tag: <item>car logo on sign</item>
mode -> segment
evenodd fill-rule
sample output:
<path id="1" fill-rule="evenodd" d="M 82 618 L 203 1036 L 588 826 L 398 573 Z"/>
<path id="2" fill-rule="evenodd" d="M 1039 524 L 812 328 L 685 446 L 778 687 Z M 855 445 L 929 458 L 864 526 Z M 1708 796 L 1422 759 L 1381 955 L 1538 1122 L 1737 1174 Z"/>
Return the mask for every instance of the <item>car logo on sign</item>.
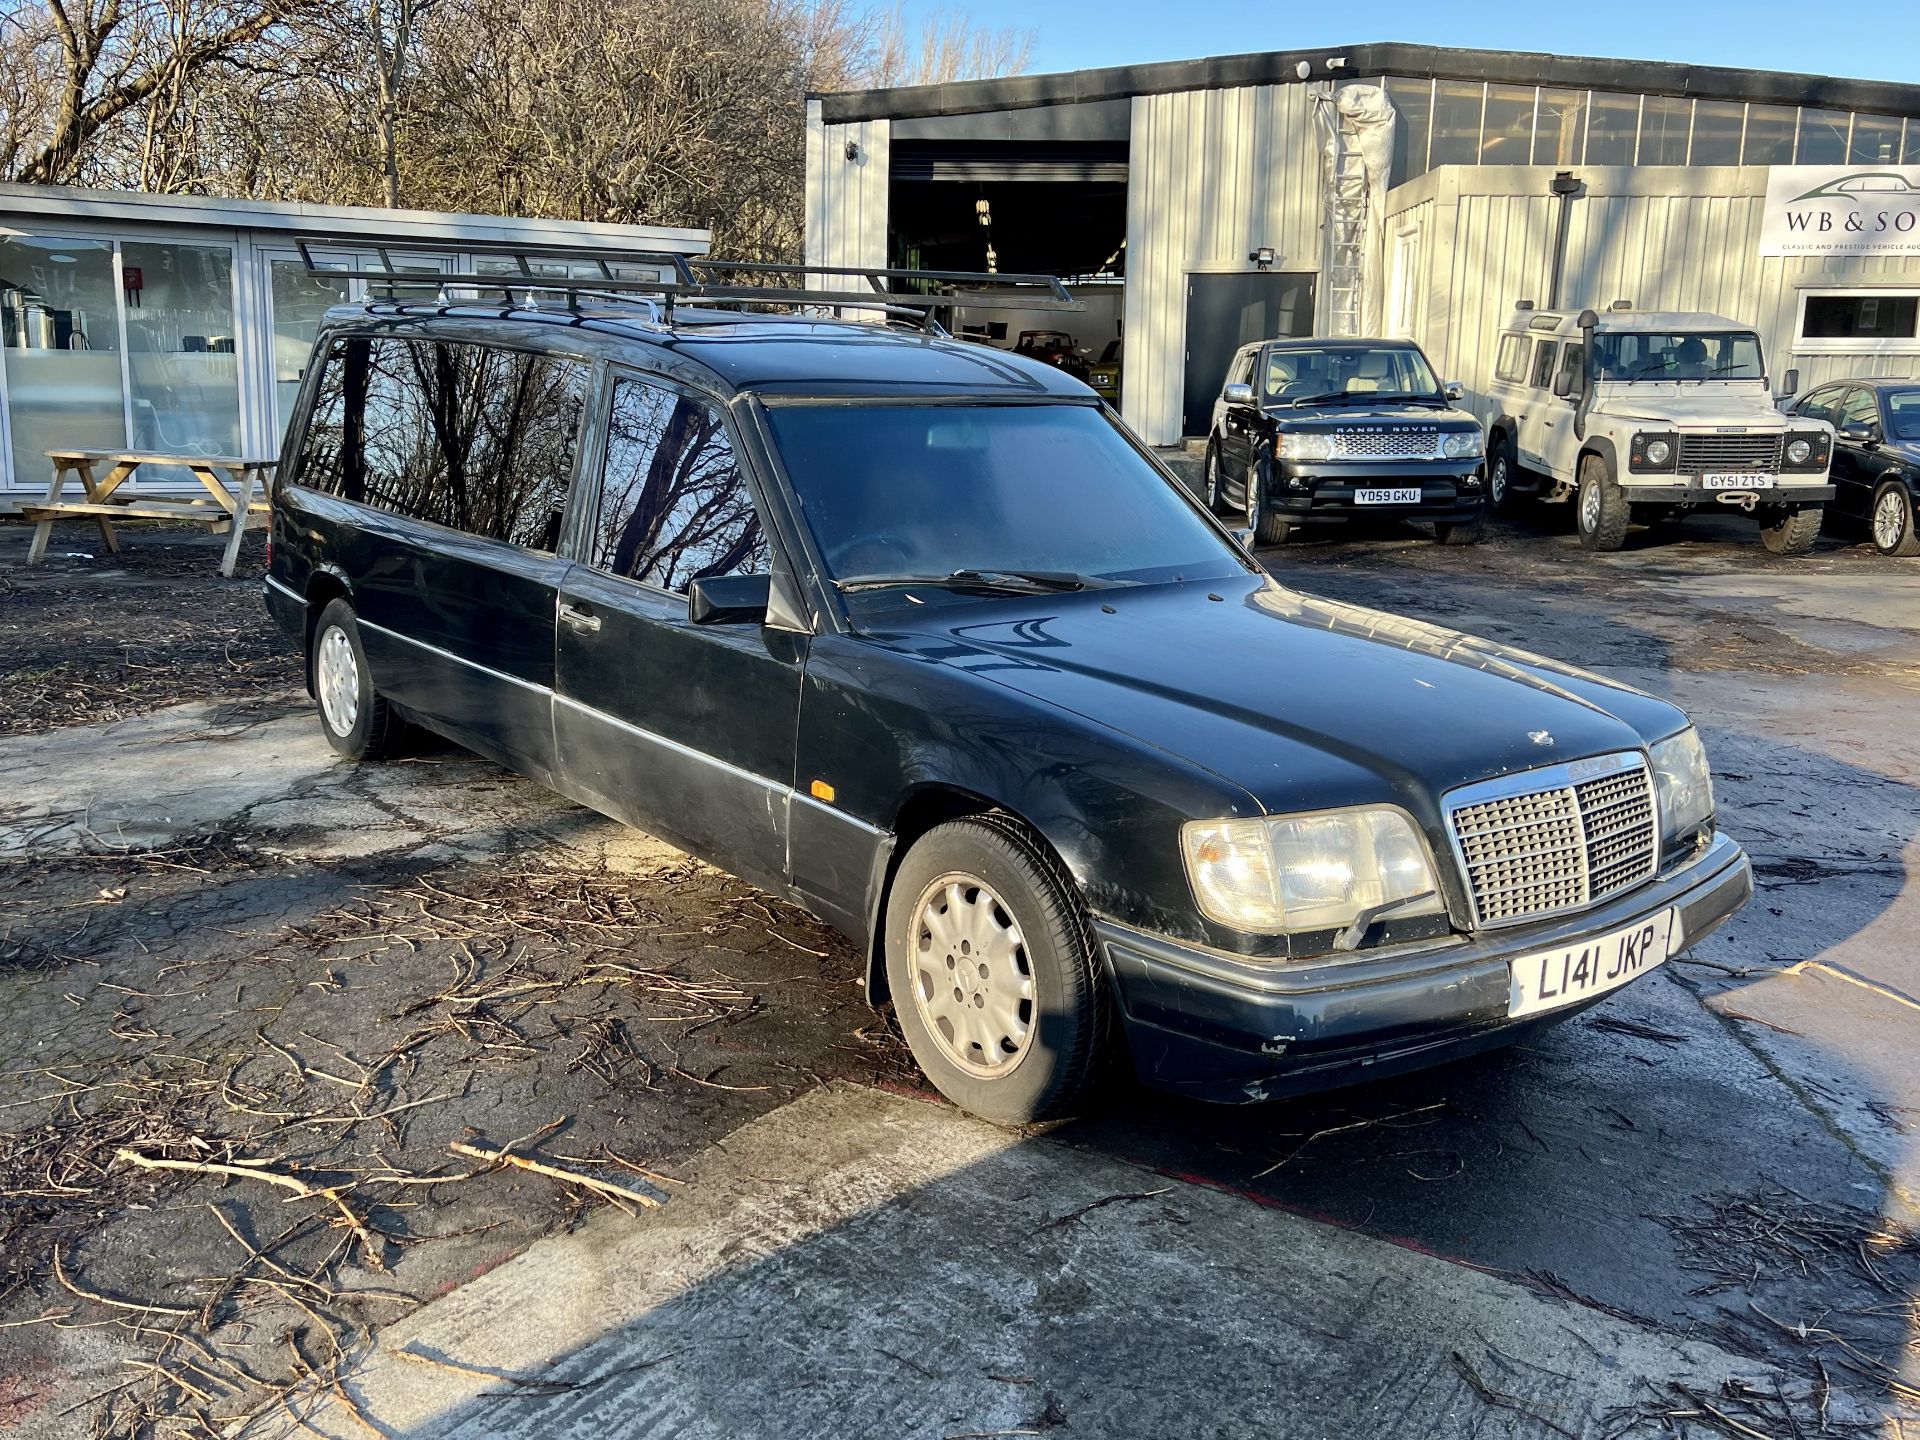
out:
<path id="1" fill-rule="evenodd" d="M 1529 739 L 1537 746 L 1551 746 L 1554 742 L 1554 738 L 1548 730 L 1535 730 L 1529 732 Z"/>

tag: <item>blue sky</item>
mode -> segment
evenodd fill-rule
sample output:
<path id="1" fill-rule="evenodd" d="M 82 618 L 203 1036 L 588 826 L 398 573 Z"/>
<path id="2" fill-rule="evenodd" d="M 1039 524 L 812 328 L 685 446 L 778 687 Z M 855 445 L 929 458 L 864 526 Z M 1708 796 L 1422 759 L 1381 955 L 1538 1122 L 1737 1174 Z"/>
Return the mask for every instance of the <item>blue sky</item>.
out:
<path id="1" fill-rule="evenodd" d="M 1257 0 L 958 0 L 909 0 L 908 14 L 960 9 L 985 26 L 1019 26 L 1037 31 L 1032 70 L 1047 71 L 1245 52 L 1346 45 L 1389 40 L 1471 48 L 1507 49 L 1724 65 L 1920 83 L 1920 4 L 1902 0 L 1835 6 L 1767 0 L 1595 0 L 1476 3 L 1388 0 L 1366 5 L 1261 3 Z"/>

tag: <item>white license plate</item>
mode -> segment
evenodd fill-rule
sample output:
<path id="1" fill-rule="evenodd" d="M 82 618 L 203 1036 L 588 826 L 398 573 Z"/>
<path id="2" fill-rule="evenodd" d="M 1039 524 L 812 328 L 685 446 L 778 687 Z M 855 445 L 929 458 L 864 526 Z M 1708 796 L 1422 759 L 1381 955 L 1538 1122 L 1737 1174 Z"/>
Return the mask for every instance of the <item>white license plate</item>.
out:
<path id="1" fill-rule="evenodd" d="M 1514 1018 L 1559 1008 L 1615 989 L 1667 960 L 1675 913 L 1670 909 L 1627 928 L 1575 944 L 1518 958 L 1510 962 L 1509 1017 Z"/>
<path id="2" fill-rule="evenodd" d="M 1738 473 L 1703 473 L 1701 479 L 1704 487 L 1711 490 L 1736 490 L 1772 488 L 1775 484 L 1775 476 L 1768 474 Z"/>
<path id="3" fill-rule="evenodd" d="M 1355 492 L 1355 501 L 1359 504 L 1418 504 L 1422 497 L 1422 490 L 1417 487 L 1358 487 Z"/>

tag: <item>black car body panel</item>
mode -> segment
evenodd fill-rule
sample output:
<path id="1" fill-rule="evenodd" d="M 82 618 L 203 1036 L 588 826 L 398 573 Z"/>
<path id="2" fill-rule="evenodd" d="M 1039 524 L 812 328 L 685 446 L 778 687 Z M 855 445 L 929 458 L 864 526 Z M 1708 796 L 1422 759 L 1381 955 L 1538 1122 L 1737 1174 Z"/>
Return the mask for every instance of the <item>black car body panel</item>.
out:
<path id="1" fill-rule="evenodd" d="M 974 346 L 872 326 L 714 317 L 664 328 L 617 315 L 381 305 L 334 311 L 321 332 L 317 357 L 400 338 L 532 352 L 591 374 L 561 506 L 536 541 L 512 544 L 315 488 L 339 448 L 319 422 L 322 363 L 309 367 L 273 506 L 268 610 L 299 641 L 336 596 L 354 605 L 377 688 L 416 721 L 808 907 L 876 953 L 887 882 L 901 847 L 938 820 L 994 809 L 1024 820 L 1070 872 L 1098 932 L 1143 1076 L 1220 1098 L 1252 1099 L 1365 1060 L 1370 1037 L 1408 1054 L 1513 1035 L 1493 979 L 1503 958 L 1657 903 L 1723 909 L 1686 920 L 1689 935 L 1731 910 L 1747 863 L 1731 842 L 1661 860 L 1661 876 L 1595 910 L 1480 935 L 1449 847 L 1444 798 L 1455 787 L 1584 757 L 1644 752 L 1688 723 L 1673 705 L 1576 669 L 1436 627 L 1291 592 L 1263 573 L 1087 391 L 1052 367 Z M 1218 549 L 1197 571 L 1032 595 L 888 586 L 853 596 L 837 589 L 773 438 L 768 405 L 821 404 L 1072 405 L 1112 427 Z M 1354 954 L 1336 956 L 1335 934 L 1245 934 L 1204 917 L 1179 848 L 1183 823 L 1370 805 L 1396 806 L 1414 820 L 1435 860 L 1447 913 L 1363 923 Z M 600 560 L 618 422 L 608 397 L 630 381 L 724 437 L 766 546 L 767 590 L 782 598 L 763 623 L 699 623 L 681 580 L 654 583 L 611 572 Z"/>
<path id="2" fill-rule="evenodd" d="M 1889 481 L 1899 485 L 1908 493 L 1910 510 L 1920 499 L 1920 436 L 1909 408 L 1896 415 L 1892 407 L 1895 395 L 1912 405 L 1911 397 L 1920 394 L 1920 380 L 1901 378 L 1871 378 L 1833 382 L 1815 388 L 1789 405 L 1789 412 L 1828 420 L 1837 430 L 1831 468 L 1833 510 L 1863 521 L 1871 515 L 1875 498 Z M 1865 435 L 1859 432 L 1861 424 L 1873 427 Z"/>

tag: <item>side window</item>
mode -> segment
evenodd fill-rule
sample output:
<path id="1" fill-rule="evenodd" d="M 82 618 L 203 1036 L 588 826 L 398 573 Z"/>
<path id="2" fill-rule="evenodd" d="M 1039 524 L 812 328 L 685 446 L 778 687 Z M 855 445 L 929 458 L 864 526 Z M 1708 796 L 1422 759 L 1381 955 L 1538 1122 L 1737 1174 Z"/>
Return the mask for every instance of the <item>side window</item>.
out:
<path id="1" fill-rule="evenodd" d="M 346 480 L 348 443 L 347 426 L 350 363 L 357 357 L 359 374 L 357 383 L 350 387 L 364 395 L 364 342 L 355 346 L 341 339 L 333 342 L 323 360 L 297 460 L 292 469 L 293 482 L 328 493 L 341 494 Z"/>
<path id="2" fill-rule="evenodd" d="M 1855 387 L 1849 394 L 1839 413 L 1839 418 L 1832 423 L 1839 425 L 1866 423 L 1879 423 L 1880 418 L 1877 395 L 1872 391 Z"/>
<path id="3" fill-rule="evenodd" d="M 1570 395 L 1579 396 L 1583 387 L 1584 345 L 1570 343 L 1563 347 L 1559 371 L 1571 380 Z"/>
<path id="4" fill-rule="evenodd" d="M 1845 393 L 1842 387 L 1830 386 L 1821 388 L 1806 396 L 1796 408 L 1796 413 L 1811 418 L 1837 424 L 1836 411 Z"/>
<path id="5" fill-rule="evenodd" d="M 1541 340 L 1536 345 L 1532 377 L 1532 385 L 1536 388 L 1545 389 L 1550 386 L 1553 373 L 1557 342 L 1550 340 Z"/>
<path id="6" fill-rule="evenodd" d="M 1495 373 L 1499 380 L 1516 383 L 1524 381 L 1526 368 L 1526 337 L 1518 334 L 1506 334 L 1501 337 L 1496 362 Z"/>
<path id="7" fill-rule="evenodd" d="M 1243 383 L 1250 383 L 1253 368 L 1258 351 L 1251 348 L 1237 354 L 1230 368 L 1226 383 L 1230 384 Z"/>
<path id="8" fill-rule="evenodd" d="M 349 341 L 342 371 L 345 464 L 339 490 L 346 498 L 482 536 L 550 552 L 557 544 L 585 401 L 589 367 L 575 360 L 461 344 L 381 338 Z"/>
<path id="9" fill-rule="evenodd" d="M 766 571 L 769 562 L 766 543 L 750 494 L 740 474 L 723 415 L 706 402 L 639 379 L 621 378 L 613 386 L 599 504 L 590 543 L 589 563 L 610 573 L 682 593 L 694 578 Z"/>

